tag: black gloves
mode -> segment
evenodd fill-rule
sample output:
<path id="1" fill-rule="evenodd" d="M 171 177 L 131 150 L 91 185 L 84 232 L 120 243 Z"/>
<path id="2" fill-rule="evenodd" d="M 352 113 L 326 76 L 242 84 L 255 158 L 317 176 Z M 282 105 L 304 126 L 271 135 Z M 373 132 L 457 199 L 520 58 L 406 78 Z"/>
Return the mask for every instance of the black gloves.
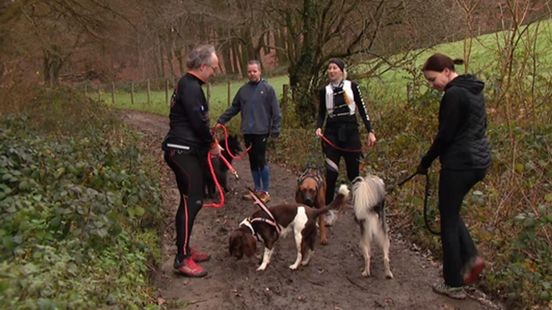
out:
<path id="1" fill-rule="evenodd" d="M 428 168 L 427 168 L 421 164 L 417 167 L 416 173 L 419 174 L 423 175 L 427 175 L 428 171 Z"/>

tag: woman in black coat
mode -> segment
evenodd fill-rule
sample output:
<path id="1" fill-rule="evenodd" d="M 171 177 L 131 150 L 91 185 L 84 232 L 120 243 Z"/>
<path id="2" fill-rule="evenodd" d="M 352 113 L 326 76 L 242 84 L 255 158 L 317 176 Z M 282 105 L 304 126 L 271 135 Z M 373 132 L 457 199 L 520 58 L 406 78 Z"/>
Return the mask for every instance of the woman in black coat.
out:
<path id="1" fill-rule="evenodd" d="M 422 69 L 425 77 L 431 87 L 444 92 L 440 103 L 438 132 L 431 146 L 420 162 L 418 169 L 419 174 L 426 174 L 434 159 L 439 158 L 441 163 L 438 203 L 441 221 L 441 237 L 443 252 L 443 272 L 444 282 L 433 286 L 433 291 L 453 298 L 462 299 L 467 297 L 462 286 L 472 284 L 478 279 L 484 267 L 484 261 L 478 254 L 474 243 L 460 215 L 460 209 L 465 196 L 475 184 L 483 179 L 491 162 L 489 146 L 486 134 L 486 114 L 483 91 L 484 83 L 478 80 L 472 75 L 458 75 L 455 71 L 454 65 L 464 63 L 460 59 L 453 60 L 444 54 L 435 54 L 428 58 Z"/>

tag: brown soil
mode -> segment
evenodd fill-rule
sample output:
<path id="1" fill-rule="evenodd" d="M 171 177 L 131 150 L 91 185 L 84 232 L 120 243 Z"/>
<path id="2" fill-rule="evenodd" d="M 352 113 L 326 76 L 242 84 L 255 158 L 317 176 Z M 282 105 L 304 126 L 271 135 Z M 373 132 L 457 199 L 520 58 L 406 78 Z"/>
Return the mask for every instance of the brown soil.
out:
<path id="1" fill-rule="evenodd" d="M 488 300 L 483 293 L 475 289 L 470 289 L 468 298 L 462 302 L 432 293 L 431 284 L 441 281 L 439 264 L 413 244 L 400 238 L 400 234 L 394 232 L 391 222 L 391 266 L 395 279 L 385 279 L 382 263 L 381 251 L 375 247 L 372 263 L 372 276 L 368 278 L 360 276 L 363 260 L 358 248 L 359 230 L 353 220 L 352 210 L 347 210 L 330 229 L 330 243 L 326 247 L 317 243 L 314 256 L 310 264 L 294 272 L 287 267 L 295 260 L 294 240 L 289 237 L 279 240 L 273 259 L 266 271 L 257 273 L 258 262 L 246 259 L 236 260 L 228 256 L 227 239 L 229 232 L 236 228 L 241 220 L 255 211 L 255 206 L 241 199 L 246 187 L 251 185 L 251 179 L 246 158 L 234 163 L 242 179 L 237 182 L 231 179 L 229 183 L 234 190 L 226 196 L 226 204 L 220 209 L 202 209 L 196 220 L 191 241 L 195 247 L 209 252 L 212 256 L 211 260 L 201 264 L 210 272 L 205 278 L 193 279 L 174 274 L 172 264 L 176 249 L 174 245 L 174 217 L 178 201 L 178 193 L 172 172 L 167 167 L 162 159 L 160 144 L 168 129 L 168 118 L 136 112 L 124 111 L 124 120 L 145 135 L 144 143 L 159 159 L 164 210 L 161 263 L 156 271 L 154 280 L 159 292 L 158 302 L 167 308 L 208 309 L 367 309 L 378 308 L 401 309 L 499 309 L 500 307 Z M 271 205 L 293 201 L 297 174 L 276 164 L 271 164 Z M 258 248 L 258 253 L 262 254 L 262 243 Z"/>

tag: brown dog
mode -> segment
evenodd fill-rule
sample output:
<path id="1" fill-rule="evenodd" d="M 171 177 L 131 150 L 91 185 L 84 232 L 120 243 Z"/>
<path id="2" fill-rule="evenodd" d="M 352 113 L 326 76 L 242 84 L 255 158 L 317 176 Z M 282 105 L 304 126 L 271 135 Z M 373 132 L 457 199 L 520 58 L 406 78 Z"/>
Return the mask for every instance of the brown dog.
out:
<path id="1" fill-rule="evenodd" d="M 298 178 L 298 182 L 295 199 L 297 203 L 303 204 L 318 209 L 323 209 L 325 206 L 326 184 L 324 179 L 318 169 L 313 167 L 307 167 L 300 177 Z M 318 219 L 318 224 L 320 231 L 320 242 L 323 246 L 328 244 L 328 235 L 326 225 L 326 221 L 324 216 L 320 216 Z"/>
<path id="2" fill-rule="evenodd" d="M 314 245 L 316 237 L 316 222 L 319 217 L 330 209 L 340 209 L 347 203 L 349 196 L 349 191 L 346 185 L 341 185 L 337 196 L 329 206 L 321 209 L 316 209 L 300 204 L 283 204 L 271 207 L 266 210 L 258 210 L 240 223 L 239 227 L 230 233 L 229 238 L 229 252 L 231 256 L 241 259 L 245 255 L 253 258 L 256 251 L 256 240 L 261 240 L 264 244 L 264 252 L 262 262 L 256 271 L 262 271 L 266 269 L 271 260 L 275 245 L 278 239 L 289 233 L 293 234 L 295 242 L 297 254 L 296 259 L 293 264 L 288 267 L 294 271 L 301 265 L 307 265 L 310 261 L 314 251 Z"/>

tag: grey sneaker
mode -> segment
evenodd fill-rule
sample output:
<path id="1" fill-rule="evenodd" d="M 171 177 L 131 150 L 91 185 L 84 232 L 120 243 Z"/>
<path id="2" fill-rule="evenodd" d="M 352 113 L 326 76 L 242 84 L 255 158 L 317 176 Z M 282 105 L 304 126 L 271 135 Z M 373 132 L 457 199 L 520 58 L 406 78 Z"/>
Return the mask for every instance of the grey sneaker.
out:
<path id="1" fill-rule="evenodd" d="M 451 287 L 447 285 L 444 283 L 439 283 L 432 286 L 433 291 L 436 293 L 447 296 L 454 299 L 465 299 L 467 296 L 465 292 L 463 287 Z"/>

